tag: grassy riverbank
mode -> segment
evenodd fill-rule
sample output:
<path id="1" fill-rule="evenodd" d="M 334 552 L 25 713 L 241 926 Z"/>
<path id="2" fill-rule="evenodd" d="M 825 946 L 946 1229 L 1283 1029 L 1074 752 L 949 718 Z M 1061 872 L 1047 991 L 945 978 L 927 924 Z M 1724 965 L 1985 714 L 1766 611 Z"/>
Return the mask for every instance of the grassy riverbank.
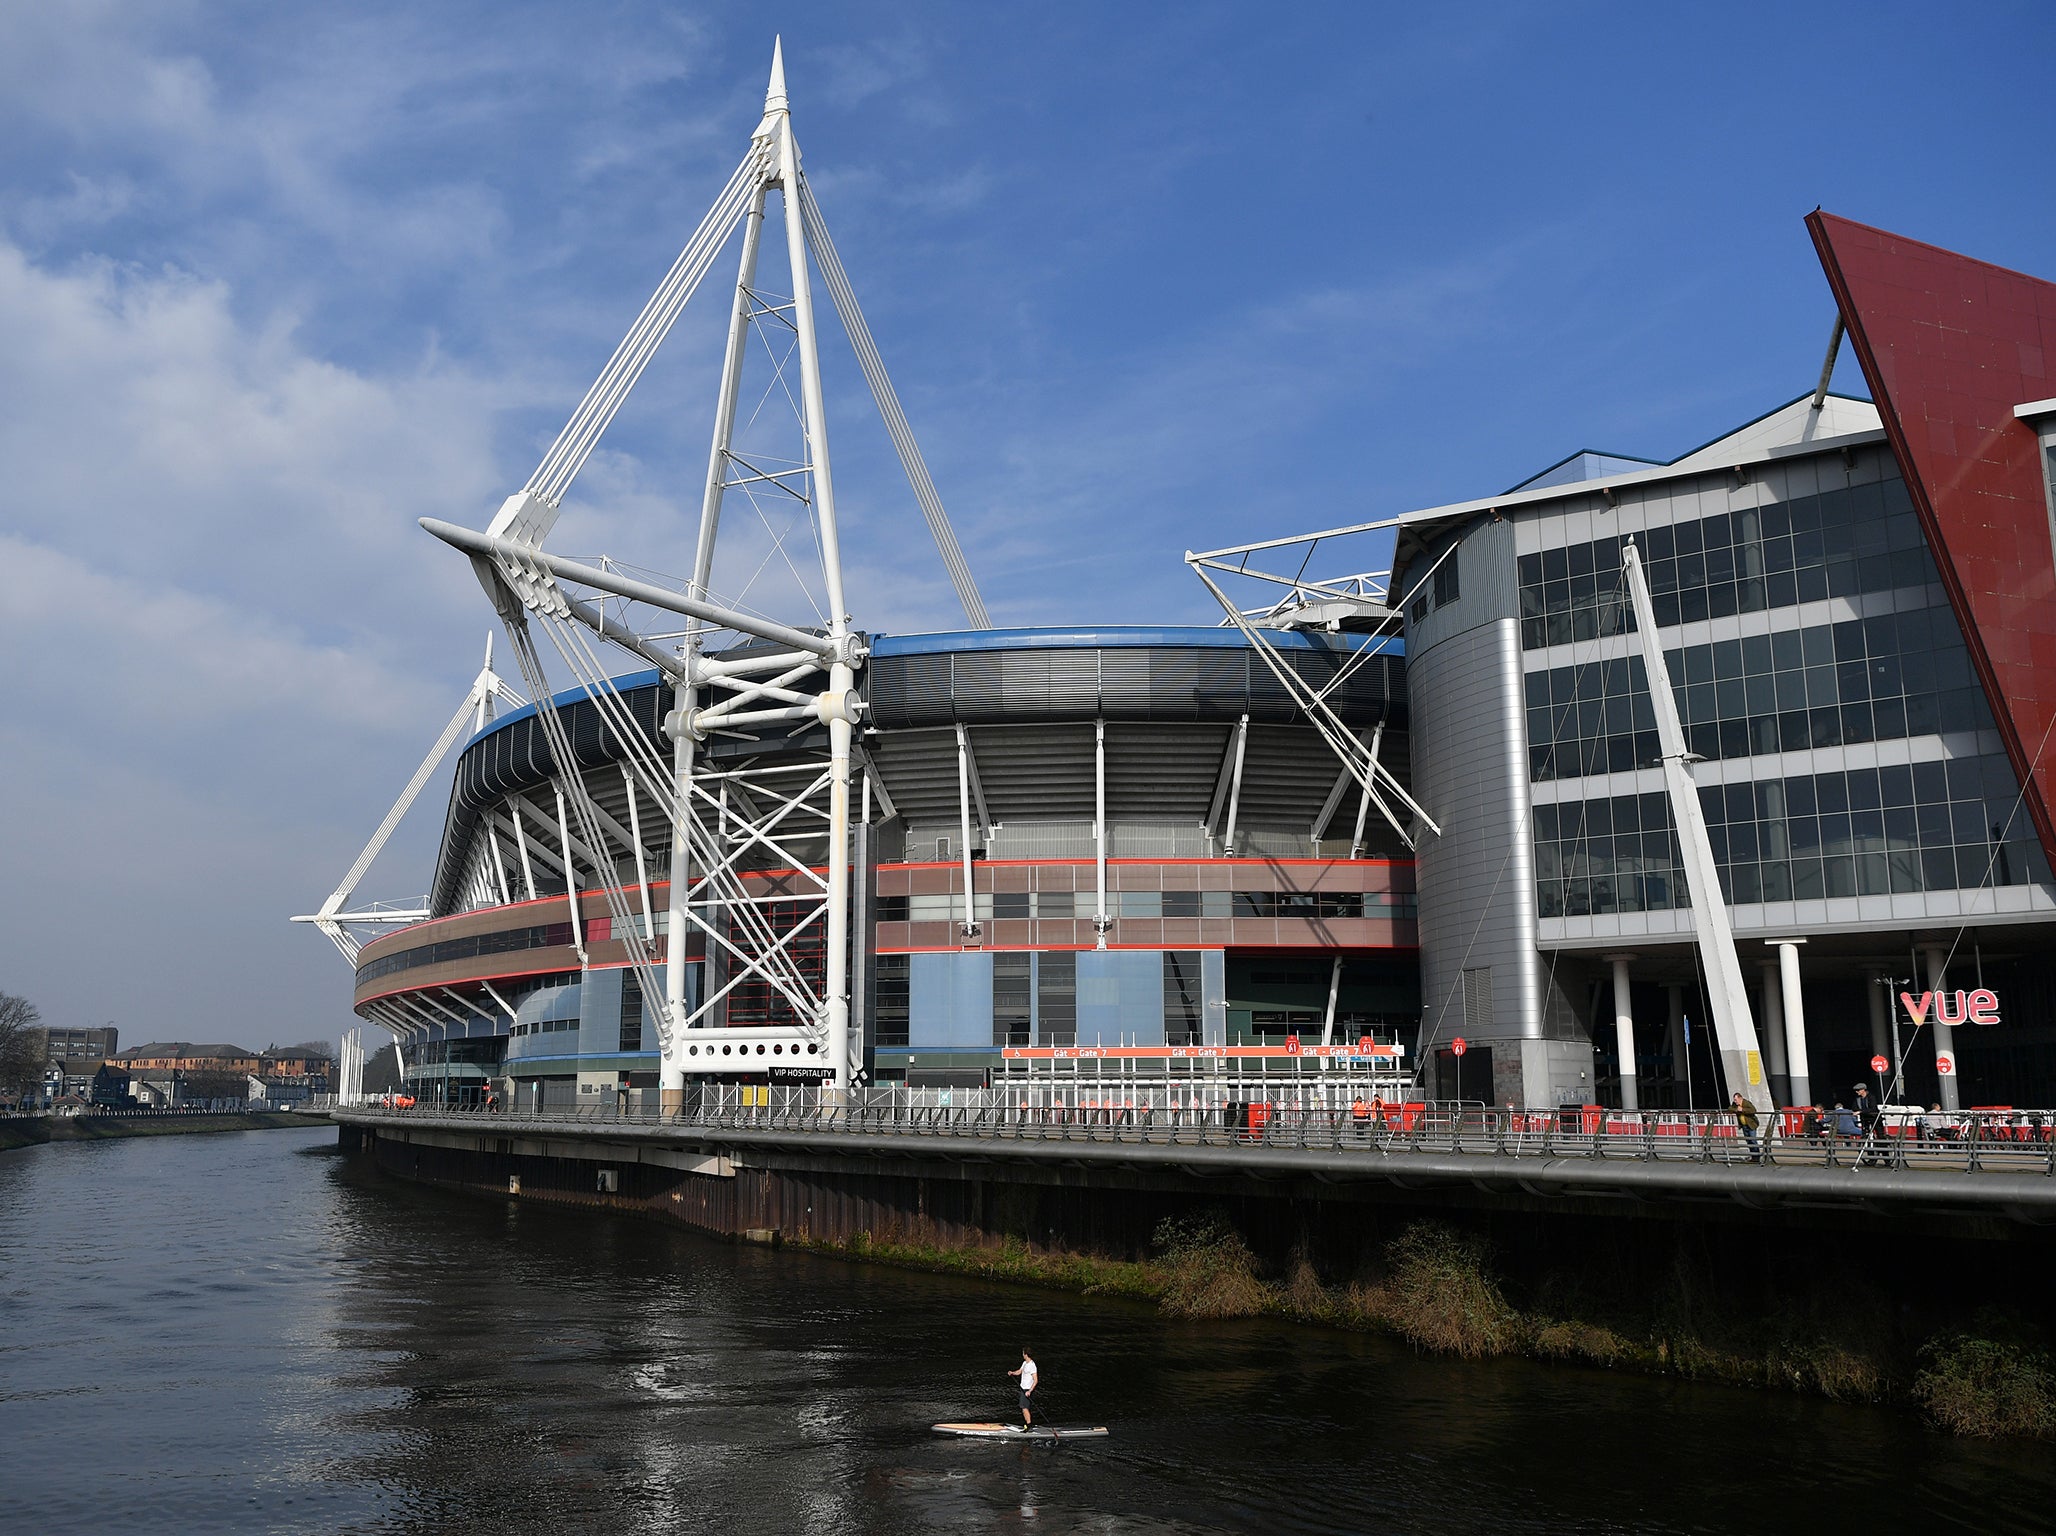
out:
<path id="1" fill-rule="evenodd" d="M 846 1242 L 801 1242 L 799 1246 L 893 1265 L 1152 1301 L 1167 1314 L 1198 1320 L 1278 1315 L 1305 1323 L 1385 1333 L 1424 1351 L 1471 1359 L 1518 1356 L 1911 1407 L 1936 1427 L 1956 1434 L 2056 1439 L 2056 1366 L 2044 1331 L 2016 1315 L 1987 1310 L 1959 1328 L 1922 1336 L 1883 1293 L 1817 1292 L 1764 1311 L 1738 1308 L 1682 1266 L 1655 1288 L 1596 1290 L 1573 1275 L 1550 1276 L 1518 1293 L 1501 1274 L 1486 1240 L 1436 1220 L 1415 1220 L 1384 1246 L 1377 1263 L 1348 1279 L 1323 1278 L 1302 1252 L 1270 1273 L 1225 1218 L 1162 1222 L 1149 1260 L 1130 1262 L 1035 1248 L 1012 1238 L 995 1245 L 942 1246 L 865 1232 Z"/>
<path id="2" fill-rule="evenodd" d="M 280 1128 L 312 1128 L 325 1123 L 316 1117 L 283 1111 L 187 1115 L 136 1115 L 104 1114 L 69 1116 L 46 1116 L 0 1119 L 0 1151 L 47 1143 Z"/>

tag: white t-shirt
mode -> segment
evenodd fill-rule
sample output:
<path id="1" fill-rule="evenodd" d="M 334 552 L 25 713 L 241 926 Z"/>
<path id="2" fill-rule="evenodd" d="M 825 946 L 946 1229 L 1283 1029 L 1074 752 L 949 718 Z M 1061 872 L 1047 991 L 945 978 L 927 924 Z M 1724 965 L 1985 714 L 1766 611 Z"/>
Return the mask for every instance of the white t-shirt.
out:
<path id="1" fill-rule="evenodd" d="M 1037 1368 L 1033 1360 L 1024 1358 L 1020 1371 L 1020 1389 L 1025 1392 L 1032 1391 L 1037 1384 L 1038 1376 Z"/>

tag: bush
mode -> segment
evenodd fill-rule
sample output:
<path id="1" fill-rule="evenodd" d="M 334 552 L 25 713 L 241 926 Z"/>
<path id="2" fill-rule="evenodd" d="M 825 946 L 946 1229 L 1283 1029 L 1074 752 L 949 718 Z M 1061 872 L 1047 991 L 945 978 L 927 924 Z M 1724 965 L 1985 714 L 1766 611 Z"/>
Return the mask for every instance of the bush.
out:
<path id="1" fill-rule="evenodd" d="M 1246 1243 L 1222 1215 L 1212 1214 L 1191 1219 L 1165 1218 L 1154 1233 L 1165 1281 L 1159 1304 L 1170 1315 L 1189 1318 L 1224 1318 L 1252 1316 L 1264 1311 L 1271 1297 L 1254 1273 L 1254 1258 Z"/>
<path id="2" fill-rule="evenodd" d="M 1982 1437 L 2015 1436 L 2056 1439 L 2056 1371 L 2048 1354 L 2016 1341 L 1957 1334 L 1932 1341 L 1921 1350 L 1922 1365 L 1912 1391 L 1933 1424 L 1957 1434 Z"/>
<path id="3" fill-rule="evenodd" d="M 1474 1359 L 1509 1351 L 1520 1344 L 1519 1317 L 1506 1300 L 1490 1270 L 1490 1247 L 1483 1239 L 1434 1221 L 1419 1221 L 1409 1226 L 1384 1250 L 1389 1272 L 1380 1290 L 1380 1310 L 1386 1322 L 1418 1348 Z"/>

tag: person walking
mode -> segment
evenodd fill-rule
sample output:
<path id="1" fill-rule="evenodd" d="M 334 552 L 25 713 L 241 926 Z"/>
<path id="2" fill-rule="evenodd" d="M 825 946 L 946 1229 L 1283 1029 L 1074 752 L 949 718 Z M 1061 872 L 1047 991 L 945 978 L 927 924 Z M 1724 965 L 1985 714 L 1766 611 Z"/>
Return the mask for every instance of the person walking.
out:
<path id="1" fill-rule="evenodd" d="M 1867 1163 L 1873 1160 L 1877 1150 L 1876 1145 L 1881 1117 L 1880 1110 L 1870 1096 L 1868 1085 L 1860 1083 L 1853 1085 L 1855 1096 L 1854 1110 L 1860 1134 L 1863 1140 L 1863 1161 Z"/>
<path id="2" fill-rule="evenodd" d="M 1025 1432 L 1033 1426 L 1031 1400 L 1039 1379 L 1038 1368 L 1026 1346 L 1021 1351 L 1021 1365 L 1007 1374 L 1018 1379 L 1018 1399 L 1023 1422 L 1020 1431 Z"/>
<path id="3" fill-rule="evenodd" d="M 1750 1161 L 1760 1163 L 1762 1159 L 1758 1138 L 1759 1116 L 1755 1106 L 1739 1092 L 1734 1092 L 1731 1102 L 1740 1132 L 1748 1148 Z"/>

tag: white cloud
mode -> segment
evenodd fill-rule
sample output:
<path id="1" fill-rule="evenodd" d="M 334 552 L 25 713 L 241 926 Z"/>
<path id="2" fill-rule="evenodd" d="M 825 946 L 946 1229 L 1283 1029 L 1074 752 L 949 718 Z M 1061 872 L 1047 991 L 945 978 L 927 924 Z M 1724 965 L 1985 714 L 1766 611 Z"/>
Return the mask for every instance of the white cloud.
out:
<path id="1" fill-rule="evenodd" d="M 311 999 L 340 998 L 333 961 L 316 938 L 283 927 L 288 908 L 319 900 L 468 682 L 489 616 L 466 568 L 413 525 L 421 513 L 468 516 L 489 502 L 496 478 L 489 442 L 499 390 L 446 363 L 381 378 L 308 354 L 289 315 L 240 320 L 229 284 L 90 261 L 51 271 L 5 243 L 0 247 L 0 460 L 10 467 L 10 494 L 0 524 L 0 710 L 9 724 L 0 787 L 16 811 L 0 843 L 0 863 L 16 874 L 0 897 L 0 972 L 33 980 L 52 1019 L 155 999 L 150 1032 L 262 1039 L 272 1026 L 244 1013 L 282 991 L 165 984 L 181 962 L 192 975 L 272 977 Z M 418 885 L 435 830 L 431 806 L 377 878 Z M 120 957 L 103 961 L 110 905 L 141 916 L 149 934 L 116 938 Z"/>

